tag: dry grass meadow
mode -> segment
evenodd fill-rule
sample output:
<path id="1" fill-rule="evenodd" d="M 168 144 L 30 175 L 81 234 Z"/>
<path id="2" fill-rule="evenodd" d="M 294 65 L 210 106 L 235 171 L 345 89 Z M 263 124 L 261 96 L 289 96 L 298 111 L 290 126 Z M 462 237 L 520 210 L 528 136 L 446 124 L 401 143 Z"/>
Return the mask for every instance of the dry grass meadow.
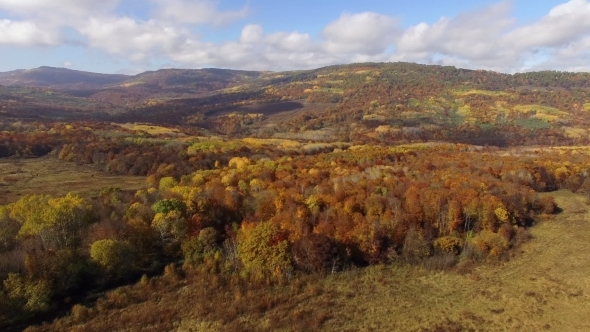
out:
<path id="1" fill-rule="evenodd" d="M 116 176 L 103 173 L 88 166 L 80 166 L 70 162 L 62 161 L 50 156 L 40 158 L 28 159 L 16 159 L 8 158 L 0 159 L 0 204 L 5 204 L 16 201 L 21 197 L 28 194 L 41 194 L 64 195 L 70 192 L 86 197 L 97 195 L 103 189 L 109 187 L 118 187 L 122 189 L 137 189 L 146 186 L 145 177 L 123 176 Z"/>

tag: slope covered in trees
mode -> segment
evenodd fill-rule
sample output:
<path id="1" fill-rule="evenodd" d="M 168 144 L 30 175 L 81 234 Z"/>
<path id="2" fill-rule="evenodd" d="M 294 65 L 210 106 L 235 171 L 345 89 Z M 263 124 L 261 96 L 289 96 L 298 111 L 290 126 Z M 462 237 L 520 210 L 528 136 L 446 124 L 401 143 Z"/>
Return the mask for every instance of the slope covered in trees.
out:
<path id="1" fill-rule="evenodd" d="M 320 68 L 315 70 L 275 73 L 222 70 L 218 69 L 184 70 L 169 69 L 135 75 L 120 82 L 89 89 L 60 85 L 51 86 L 61 92 L 12 87 L 2 95 L 2 116 L 13 118 L 43 114 L 48 119 L 90 119 L 94 113 L 95 120 L 120 122 L 147 122 L 157 124 L 181 125 L 228 135 L 247 137 L 304 139 L 386 144 L 427 140 L 469 143 L 479 145 L 511 146 L 543 144 L 588 144 L 590 74 L 557 72 L 550 71 L 509 75 L 500 73 L 404 63 L 373 64 L 367 63 Z M 299 108 L 285 108 L 285 101 L 298 102 Z M 31 85 L 43 85 L 34 81 Z"/>

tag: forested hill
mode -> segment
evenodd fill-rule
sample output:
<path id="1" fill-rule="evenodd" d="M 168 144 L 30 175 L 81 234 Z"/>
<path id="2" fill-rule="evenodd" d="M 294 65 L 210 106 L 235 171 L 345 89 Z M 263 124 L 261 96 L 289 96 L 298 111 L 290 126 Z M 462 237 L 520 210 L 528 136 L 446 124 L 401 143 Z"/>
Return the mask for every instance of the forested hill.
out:
<path id="1" fill-rule="evenodd" d="M 0 101 L 4 116 L 13 117 L 22 116 L 48 118 L 90 118 L 96 114 L 115 122 L 142 122 L 186 125 L 226 135 L 270 137 L 332 141 L 341 140 L 388 143 L 401 141 L 434 140 L 499 145 L 588 143 L 586 128 L 590 125 L 590 74 L 549 71 L 513 74 L 408 63 L 365 63 L 333 66 L 303 71 L 273 72 L 239 71 L 219 69 L 184 70 L 172 69 L 143 73 L 135 76 L 84 74 L 88 79 L 85 84 L 72 84 L 82 73 L 63 69 L 41 68 L 34 70 L 0 74 L 0 84 L 5 84 L 10 76 L 12 85 L 26 85 L 30 87 L 2 87 Z M 39 116 L 39 107 L 47 109 Z"/>
<path id="2" fill-rule="evenodd" d="M 17 70 L 0 73 L 0 84 L 10 86 L 50 87 L 61 89 L 66 88 L 82 87 L 89 86 L 98 87 L 110 84 L 121 82 L 129 77 L 125 75 L 113 74 L 102 74 L 73 70 L 62 68 L 47 67 L 43 67 L 27 70 Z"/>

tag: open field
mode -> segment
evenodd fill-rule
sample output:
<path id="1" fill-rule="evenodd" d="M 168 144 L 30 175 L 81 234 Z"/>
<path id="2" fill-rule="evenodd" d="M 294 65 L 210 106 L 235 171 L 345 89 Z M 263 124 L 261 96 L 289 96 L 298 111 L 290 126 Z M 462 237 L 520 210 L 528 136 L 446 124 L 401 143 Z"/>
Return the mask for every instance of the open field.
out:
<path id="1" fill-rule="evenodd" d="M 113 186 L 123 189 L 137 189 L 145 186 L 145 177 L 121 176 L 114 176 L 103 173 L 86 166 L 79 166 L 73 163 L 62 161 L 49 156 L 35 159 L 0 159 L 0 204 L 5 204 L 16 201 L 21 197 L 28 194 L 41 194 L 64 195 L 69 192 L 76 193 L 86 197 L 96 195 L 104 188 Z"/>

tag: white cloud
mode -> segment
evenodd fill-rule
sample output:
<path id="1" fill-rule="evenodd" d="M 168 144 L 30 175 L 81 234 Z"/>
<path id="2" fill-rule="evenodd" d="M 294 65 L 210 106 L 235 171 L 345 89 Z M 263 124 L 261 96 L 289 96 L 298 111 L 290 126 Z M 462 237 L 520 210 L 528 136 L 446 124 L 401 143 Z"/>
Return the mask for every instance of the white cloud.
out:
<path id="1" fill-rule="evenodd" d="M 23 46 L 54 46 L 60 44 L 60 38 L 55 34 L 38 26 L 34 22 L 24 21 L 14 21 L 3 19 L 0 22 L 0 44 Z"/>
<path id="2" fill-rule="evenodd" d="M 79 28 L 80 34 L 87 38 L 89 47 L 102 49 L 112 54 L 129 57 L 132 61 L 144 61 L 157 56 L 174 53 L 186 40 L 184 32 L 173 26 L 168 24 L 152 20 L 145 22 L 137 21 L 131 18 L 125 17 L 103 18 L 105 19 L 94 18 L 90 19 L 85 25 Z"/>
<path id="3" fill-rule="evenodd" d="M 544 17 L 538 21 L 530 25 L 517 28 L 506 35 L 506 42 L 520 48 L 551 47 L 560 47 L 572 42 L 579 38 L 590 34 L 590 3 L 585 0 L 573 0 L 555 7 Z"/>
<path id="4" fill-rule="evenodd" d="M 373 55 L 384 52 L 397 38 L 400 32 L 397 20 L 391 17 L 371 12 L 365 12 L 356 14 L 345 13 L 341 15 L 339 19 L 327 25 L 324 29 L 322 33 L 326 41 L 324 46 L 327 51 L 331 53 L 359 53 Z"/>
<path id="5" fill-rule="evenodd" d="M 195 24 L 206 24 L 211 23 L 215 25 L 222 25 L 245 17 L 249 11 L 247 5 L 240 10 L 222 11 L 218 10 L 218 1 L 208 0 L 151 0 L 156 5 L 155 14 L 158 18 L 182 23 Z"/>
<path id="6" fill-rule="evenodd" d="M 76 16 L 85 16 L 90 14 L 94 14 L 108 12 L 116 8 L 120 1 L 118 0 L 103 0 L 99 1 L 93 0 L 0 0 L 0 8 L 8 11 L 14 13 L 29 17 L 41 16 L 42 17 L 63 15 Z"/>
<path id="7" fill-rule="evenodd" d="M 554 49 L 548 54 L 543 54 L 543 52 L 539 52 L 542 58 L 542 61 L 537 61 L 524 67 L 521 71 L 530 70 L 557 70 L 580 71 L 590 72 L 590 62 L 587 60 L 590 59 L 590 35 L 589 35 L 570 43 L 566 46 Z"/>
<path id="8" fill-rule="evenodd" d="M 567 59 L 573 59 L 579 57 L 580 55 L 589 56 L 585 59 L 590 59 L 590 35 L 588 35 L 576 41 L 570 43 L 566 46 L 562 48 L 555 54 L 558 58 Z"/>
<path id="9" fill-rule="evenodd" d="M 242 29 L 239 41 L 243 43 L 256 43 L 261 41 L 263 37 L 264 33 L 264 31 L 261 25 L 249 24 Z"/>
<path id="10" fill-rule="evenodd" d="M 58 46 L 76 40 L 71 46 L 100 50 L 112 55 L 112 61 L 127 60 L 132 67 L 150 69 L 152 63 L 168 63 L 184 67 L 197 67 L 212 66 L 245 69 L 277 70 L 310 68 L 339 63 L 374 61 L 410 61 L 508 72 L 543 69 L 574 70 L 590 70 L 587 59 L 590 59 L 590 0 L 572 0 L 556 6 L 543 17 L 525 24 L 520 23 L 513 15 L 510 1 L 502 1 L 493 5 L 462 13 L 454 17 L 442 17 L 436 22 L 423 22 L 405 29 L 401 28 L 397 18 L 373 12 L 345 13 L 332 22 L 327 22 L 317 38 L 313 37 L 317 31 L 306 31 L 304 26 L 298 31 L 278 31 L 266 32 L 261 24 L 245 24 L 237 39 L 214 43 L 205 41 L 194 32 L 199 25 L 219 26 L 242 19 L 250 13 L 247 5 L 229 10 L 222 9 L 218 0 L 150 0 L 152 15 L 143 19 L 117 14 L 131 0 L 0 0 L 0 9 L 11 14 L 10 19 L 0 17 L 0 44 L 25 46 Z"/>
<path id="11" fill-rule="evenodd" d="M 500 3 L 474 12 L 468 12 L 451 19 L 443 17 L 437 22 L 431 25 L 421 23 L 406 30 L 397 44 L 398 56 L 412 57 L 423 56 L 430 58 L 438 53 L 473 60 L 485 60 L 493 55 L 497 58 L 501 50 L 497 40 L 515 21 L 509 16 L 510 8 L 509 3 Z M 501 60 L 506 60 L 505 56 L 511 56 L 506 53 Z"/>
<path id="12" fill-rule="evenodd" d="M 530 24 L 518 26 L 515 18 L 511 16 L 511 5 L 507 2 L 501 2 L 473 12 L 467 12 L 452 18 L 444 17 L 434 24 L 421 23 L 406 30 L 398 43 L 396 53 L 389 59 L 453 65 L 457 65 L 462 67 L 488 69 L 507 72 L 545 68 L 546 64 L 556 65 L 559 54 L 566 52 L 580 60 L 589 49 L 587 44 L 579 44 L 574 48 L 579 39 L 590 35 L 590 3 L 586 0 L 573 0 L 555 7 L 545 16 Z M 580 66 L 569 66 L 564 62 L 554 69 L 579 70 Z M 538 52 L 543 52 L 544 56 L 539 56 Z"/>
<path id="13" fill-rule="evenodd" d="M 279 32 L 268 35 L 264 40 L 267 44 L 281 49 L 293 52 L 301 53 L 305 53 L 309 51 L 312 46 L 313 42 L 309 34 L 303 34 L 296 31 L 291 33 L 283 32 Z"/>
<path id="14" fill-rule="evenodd" d="M 10 39 L 17 39 L 18 43 L 10 42 L 14 44 L 27 45 L 49 45 L 58 46 L 63 43 L 68 43 L 67 39 L 63 35 L 63 31 L 64 27 L 73 27 L 75 31 L 77 27 L 87 21 L 91 16 L 102 15 L 111 11 L 117 7 L 119 0 L 103 0 L 99 1 L 93 0 L 0 0 L 0 10 L 4 10 L 17 16 L 24 18 L 23 21 L 7 24 L 5 19 L 2 34 L 9 35 L 9 31 L 14 31 L 18 30 L 22 35 L 19 37 Z M 7 38 L 3 38 L 2 43 L 8 43 Z"/>
<path id="15" fill-rule="evenodd" d="M 67 61 L 63 63 L 63 67 L 65 68 L 69 68 L 73 67 L 74 64 L 72 62 L 68 61 Z"/>
<path id="16" fill-rule="evenodd" d="M 254 70 L 278 70 L 310 68 L 334 63 L 336 58 L 320 50 L 317 44 L 308 34 L 279 32 L 265 35 L 260 26 L 249 25 L 243 28 L 239 41 L 235 42 L 213 43 L 206 43 L 191 39 L 180 47 L 180 51 L 169 55 L 171 59 L 184 66 L 210 66 Z"/>

